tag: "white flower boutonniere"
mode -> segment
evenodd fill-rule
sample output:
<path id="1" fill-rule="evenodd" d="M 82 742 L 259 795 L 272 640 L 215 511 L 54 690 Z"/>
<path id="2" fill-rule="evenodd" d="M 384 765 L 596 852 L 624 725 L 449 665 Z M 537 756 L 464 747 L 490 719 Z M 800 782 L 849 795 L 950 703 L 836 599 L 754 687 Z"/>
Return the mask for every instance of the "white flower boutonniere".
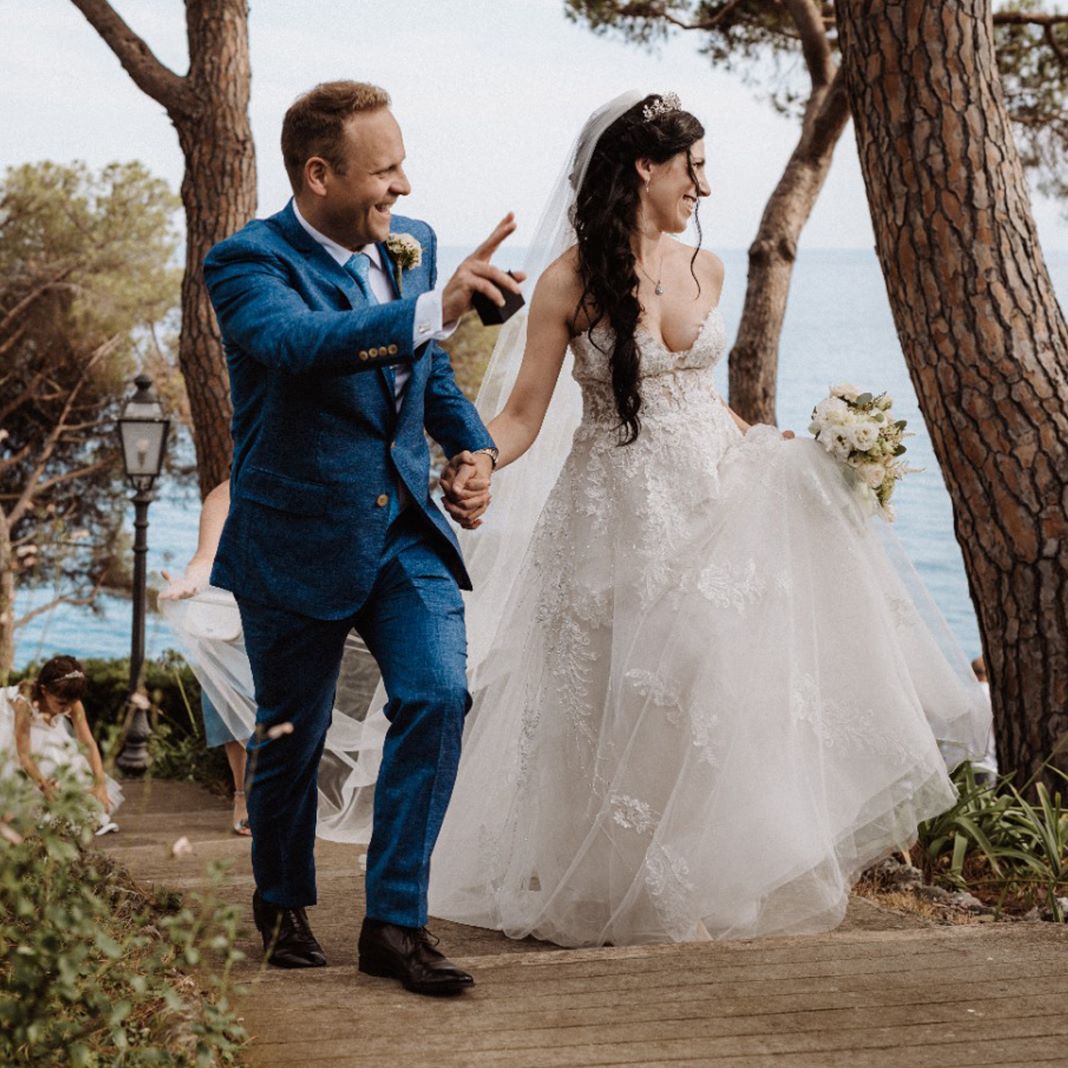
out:
<path id="1" fill-rule="evenodd" d="M 394 267 L 394 274 L 398 292 L 402 292 L 402 271 L 420 266 L 422 259 L 422 248 L 418 240 L 408 234 L 399 233 L 389 235 L 385 242 L 385 246 L 393 261 Z"/>

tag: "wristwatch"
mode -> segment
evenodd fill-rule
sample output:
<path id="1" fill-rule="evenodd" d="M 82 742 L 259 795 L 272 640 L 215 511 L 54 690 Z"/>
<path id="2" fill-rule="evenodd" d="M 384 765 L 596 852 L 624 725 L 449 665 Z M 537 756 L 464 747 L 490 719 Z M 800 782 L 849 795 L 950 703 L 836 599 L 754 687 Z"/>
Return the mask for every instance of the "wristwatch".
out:
<path id="1" fill-rule="evenodd" d="M 492 464 L 492 470 L 495 470 L 497 466 L 499 457 L 499 450 L 495 447 L 486 447 L 472 451 L 473 455 L 486 454 L 490 456 Z"/>

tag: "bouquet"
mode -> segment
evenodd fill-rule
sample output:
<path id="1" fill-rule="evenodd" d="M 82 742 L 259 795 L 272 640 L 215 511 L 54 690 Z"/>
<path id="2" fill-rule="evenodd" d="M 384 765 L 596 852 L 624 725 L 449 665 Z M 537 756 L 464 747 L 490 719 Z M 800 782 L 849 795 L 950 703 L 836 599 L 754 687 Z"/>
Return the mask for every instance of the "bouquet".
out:
<path id="1" fill-rule="evenodd" d="M 818 442 L 841 463 L 858 496 L 872 513 L 879 512 L 889 523 L 895 519 L 890 501 L 896 482 L 906 474 L 920 469 L 910 467 L 899 459 L 907 450 L 904 444 L 906 420 L 894 420 L 891 415 L 892 399 L 886 392 L 877 395 L 860 391 L 849 383 L 831 387 L 830 395 L 815 406 L 809 430 Z"/>

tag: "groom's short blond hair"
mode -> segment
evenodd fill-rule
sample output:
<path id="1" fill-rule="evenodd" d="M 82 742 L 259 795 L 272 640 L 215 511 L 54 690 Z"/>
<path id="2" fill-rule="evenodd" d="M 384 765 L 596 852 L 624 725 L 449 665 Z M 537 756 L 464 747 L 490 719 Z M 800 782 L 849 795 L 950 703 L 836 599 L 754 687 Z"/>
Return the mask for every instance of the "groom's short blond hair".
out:
<path id="1" fill-rule="evenodd" d="M 342 141 L 345 122 L 354 114 L 372 111 L 391 106 L 390 95 L 383 89 L 370 83 L 343 80 L 321 83 L 297 99 L 286 112 L 282 125 L 281 144 L 284 163 L 293 190 L 298 193 L 302 187 L 305 162 L 315 156 L 323 157 L 337 173 L 344 174 L 345 162 L 342 152 Z"/>

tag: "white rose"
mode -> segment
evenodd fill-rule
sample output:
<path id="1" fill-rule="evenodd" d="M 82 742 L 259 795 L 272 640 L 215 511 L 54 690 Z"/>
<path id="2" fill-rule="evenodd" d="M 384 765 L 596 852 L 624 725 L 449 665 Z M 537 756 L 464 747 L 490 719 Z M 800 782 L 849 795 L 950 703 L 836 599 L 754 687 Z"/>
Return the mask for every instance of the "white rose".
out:
<path id="1" fill-rule="evenodd" d="M 848 404 L 840 398 L 832 396 L 824 399 L 817 405 L 816 412 L 819 418 L 832 424 L 841 422 L 851 416 L 852 412 Z"/>
<path id="2" fill-rule="evenodd" d="M 859 465 L 857 469 L 859 475 L 866 484 L 874 489 L 880 486 L 885 478 L 887 473 L 885 466 L 879 463 L 869 461 Z"/>
<path id="3" fill-rule="evenodd" d="M 861 423 L 851 428 L 852 439 L 855 447 L 860 451 L 866 452 L 873 447 L 878 439 L 879 433 L 878 427 L 871 423 Z"/>
<path id="4" fill-rule="evenodd" d="M 840 431 L 836 431 L 831 437 L 831 450 L 833 454 L 837 459 L 844 460 L 848 458 L 853 449 L 852 443 L 849 437 L 844 434 Z"/>
<path id="5" fill-rule="evenodd" d="M 833 397 L 840 398 L 850 402 L 855 401 L 860 394 L 861 390 L 849 383 L 842 383 L 831 388 L 831 393 Z"/>

